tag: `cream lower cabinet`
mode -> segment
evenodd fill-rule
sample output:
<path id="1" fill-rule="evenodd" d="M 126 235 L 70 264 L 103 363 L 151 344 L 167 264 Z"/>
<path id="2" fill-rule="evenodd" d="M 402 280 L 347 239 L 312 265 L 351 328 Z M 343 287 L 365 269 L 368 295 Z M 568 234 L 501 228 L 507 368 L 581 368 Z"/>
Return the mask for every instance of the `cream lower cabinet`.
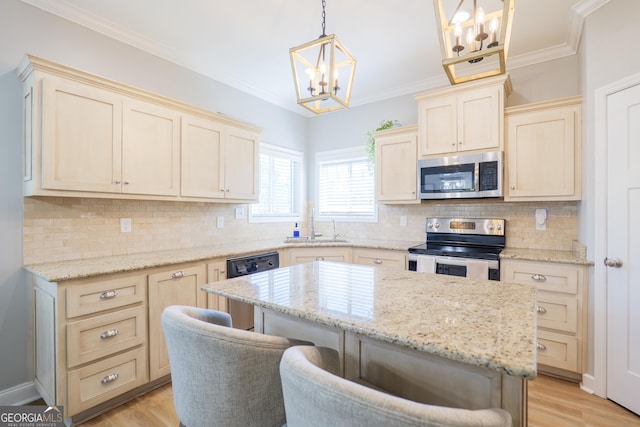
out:
<path id="1" fill-rule="evenodd" d="M 224 280 L 227 278 L 226 265 L 226 260 L 214 260 L 214 261 L 207 263 L 207 283 Z M 212 293 L 207 293 L 207 308 L 220 311 L 227 312 L 229 311 L 228 305 L 228 301 L 226 297 L 216 295 Z"/>
<path id="2" fill-rule="evenodd" d="M 506 112 L 506 148 L 505 201 L 581 200 L 581 97 L 573 97 L 559 100 L 508 108 Z"/>
<path id="3" fill-rule="evenodd" d="M 170 373 L 169 359 L 164 335 L 160 321 L 163 310 L 169 305 L 184 305 L 202 307 L 207 307 L 207 294 L 200 288 L 206 283 L 207 271 L 205 264 L 196 264 L 176 267 L 148 275 L 149 331 L 149 370 L 150 380 L 154 380 Z"/>
<path id="4" fill-rule="evenodd" d="M 38 279 L 34 285 L 35 317 L 35 387 L 49 405 L 64 405 L 64 418 L 70 418 L 149 382 L 148 363 L 146 275 L 139 273 L 113 275 L 97 278 L 72 280 L 58 284 Z"/>
<path id="5" fill-rule="evenodd" d="M 436 90 L 417 95 L 419 119 L 418 130 L 418 157 L 422 158 L 461 152 L 500 150 L 504 147 L 504 111 L 506 98 L 511 91 L 511 85 L 508 75 L 485 79 Z"/>
<path id="6" fill-rule="evenodd" d="M 420 202 L 417 196 L 417 126 L 408 126 L 379 132 L 374 135 L 375 139 L 376 194 L 377 202 L 388 204 L 398 203 L 407 204 Z"/>
<path id="7" fill-rule="evenodd" d="M 587 340 L 588 267 L 580 265 L 514 260 L 501 260 L 501 281 L 534 285 L 537 289 L 537 303 L 538 331 L 537 352 L 540 371 L 579 380 L 586 368 Z"/>
<path id="8" fill-rule="evenodd" d="M 326 261 L 351 262 L 351 248 L 345 247 L 309 247 L 305 248 L 292 248 L 288 250 L 288 265 L 293 265 L 316 261 Z"/>
<path id="9" fill-rule="evenodd" d="M 392 251 L 388 250 L 355 248 L 352 251 L 352 262 L 355 264 L 394 268 L 404 270 L 408 269 L 407 268 L 406 252 Z"/>

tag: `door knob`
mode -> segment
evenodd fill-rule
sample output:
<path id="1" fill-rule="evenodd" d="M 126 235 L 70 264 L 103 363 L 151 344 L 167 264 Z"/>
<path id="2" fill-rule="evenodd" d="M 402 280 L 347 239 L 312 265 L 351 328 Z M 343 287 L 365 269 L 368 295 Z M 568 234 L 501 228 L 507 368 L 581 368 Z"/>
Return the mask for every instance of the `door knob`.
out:
<path id="1" fill-rule="evenodd" d="M 604 265 L 608 267 L 620 268 L 623 264 L 621 260 L 617 258 L 605 258 L 604 261 Z"/>

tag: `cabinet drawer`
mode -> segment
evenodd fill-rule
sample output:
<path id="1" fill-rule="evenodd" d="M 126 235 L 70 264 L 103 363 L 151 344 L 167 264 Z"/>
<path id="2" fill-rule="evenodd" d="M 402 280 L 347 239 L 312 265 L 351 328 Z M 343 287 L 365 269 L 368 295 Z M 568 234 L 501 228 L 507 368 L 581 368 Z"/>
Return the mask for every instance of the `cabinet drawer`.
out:
<path id="1" fill-rule="evenodd" d="M 579 268 L 569 265 L 555 265 L 547 263 L 502 261 L 504 268 L 501 277 L 501 281 L 534 285 L 540 290 L 577 294 L 580 277 L 580 273 Z"/>
<path id="2" fill-rule="evenodd" d="M 403 270 L 406 269 L 406 257 L 404 253 L 397 253 L 385 251 L 357 250 L 354 250 L 353 255 L 353 262 L 356 264 L 385 267 L 390 267 Z"/>
<path id="3" fill-rule="evenodd" d="M 146 309 L 142 306 L 106 314 L 75 322 L 67 323 L 67 363 L 69 368 L 77 366 L 144 343 L 146 335 Z"/>
<path id="4" fill-rule="evenodd" d="M 578 302 L 575 296 L 542 291 L 539 291 L 537 297 L 537 311 L 538 327 L 548 328 L 567 332 L 576 333 L 578 325 Z"/>
<path id="5" fill-rule="evenodd" d="M 72 416 L 144 384 L 148 381 L 146 347 L 142 346 L 133 350 L 95 363 L 85 367 L 74 370 L 68 372 L 68 403 L 67 416 Z"/>
<path id="6" fill-rule="evenodd" d="M 570 336 L 546 331 L 538 330 L 538 338 L 537 363 L 575 372 L 579 372 L 578 361 L 578 339 Z"/>
<path id="7" fill-rule="evenodd" d="M 67 318 L 71 318 L 137 303 L 144 301 L 145 295 L 146 275 L 133 275 L 123 276 L 111 279 L 85 281 L 84 284 L 71 284 L 66 290 L 66 314 Z"/>

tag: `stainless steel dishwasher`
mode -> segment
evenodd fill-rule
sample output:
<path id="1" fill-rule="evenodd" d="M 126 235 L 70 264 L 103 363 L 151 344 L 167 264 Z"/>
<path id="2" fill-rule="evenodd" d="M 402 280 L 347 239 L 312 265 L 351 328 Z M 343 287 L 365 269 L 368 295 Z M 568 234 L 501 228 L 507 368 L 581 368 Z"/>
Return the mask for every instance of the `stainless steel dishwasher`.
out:
<path id="1" fill-rule="evenodd" d="M 279 252 L 272 252 L 227 259 L 227 279 L 253 274 L 279 268 Z M 229 298 L 228 303 L 229 312 L 232 318 L 232 323 L 234 328 L 249 330 L 254 329 L 254 305 L 230 299 Z"/>

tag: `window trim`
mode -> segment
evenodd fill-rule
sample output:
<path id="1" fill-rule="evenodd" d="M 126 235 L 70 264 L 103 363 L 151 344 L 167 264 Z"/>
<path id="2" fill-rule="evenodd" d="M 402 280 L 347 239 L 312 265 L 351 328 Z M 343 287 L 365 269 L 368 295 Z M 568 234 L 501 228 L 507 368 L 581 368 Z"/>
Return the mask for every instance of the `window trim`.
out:
<path id="1" fill-rule="evenodd" d="M 367 153 L 363 146 L 316 152 L 315 157 L 314 169 L 315 175 L 315 185 L 314 206 L 319 207 L 320 187 L 320 163 L 344 160 L 346 159 L 355 160 L 361 159 L 368 163 Z M 347 216 L 333 215 L 322 215 L 317 209 L 314 219 L 320 221 L 331 221 L 333 220 L 345 222 L 378 223 L 378 206 L 375 188 L 375 172 L 374 170 L 373 213 L 371 216 L 357 216 L 351 215 Z"/>
<path id="2" fill-rule="evenodd" d="M 265 223 L 288 222 L 294 221 L 301 222 L 304 210 L 304 201 L 306 182 L 304 156 L 303 152 L 263 142 L 260 142 L 260 154 L 270 154 L 279 157 L 288 159 L 299 163 L 299 174 L 298 204 L 297 208 L 299 212 L 297 215 L 283 215 L 271 216 L 253 215 L 253 208 L 254 203 L 249 204 L 248 213 L 248 223 Z"/>

